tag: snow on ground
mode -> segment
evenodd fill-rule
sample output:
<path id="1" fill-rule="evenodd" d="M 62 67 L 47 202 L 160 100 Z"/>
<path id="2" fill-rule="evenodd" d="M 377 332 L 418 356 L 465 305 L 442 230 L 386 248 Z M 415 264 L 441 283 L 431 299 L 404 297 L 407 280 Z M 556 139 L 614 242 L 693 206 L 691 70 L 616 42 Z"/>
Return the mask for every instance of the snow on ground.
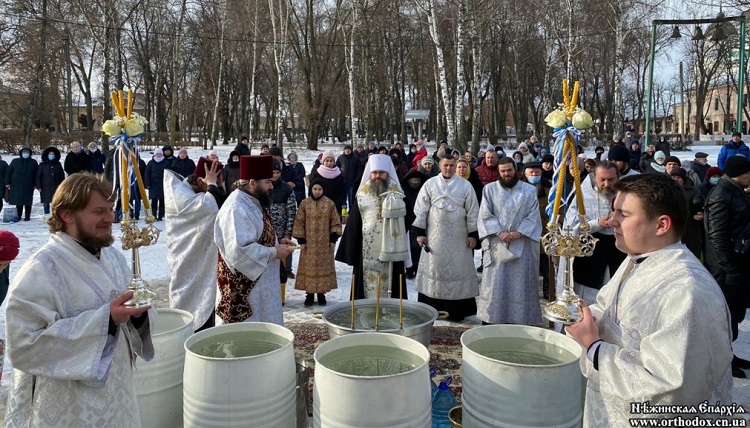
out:
<path id="1" fill-rule="evenodd" d="M 15 262 L 11 264 L 11 279 L 25 260 L 47 242 L 49 235 L 46 225 L 42 221 L 43 210 L 39 198 L 39 193 L 35 192 L 31 221 L 0 225 L 0 228 L 10 230 L 19 237 L 21 244 L 20 254 Z M 163 232 L 158 242 L 154 245 L 140 249 L 142 276 L 159 295 L 162 306 L 167 308 L 169 272 L 167 262 L 166 236 Z M 288 280 L 286 292 L 286 304 L 284 308 L 284 319 L 288 322 L 322 322 L 312 316 L 323 309 L 317 304 L 309 308 L 302 306 L 306 293 L 294 289 L 294 280 Z M 351 267 L 336 261 L 336 269 L 339 288 L 326 294 L 330 305 L 347 300 L 350 293 Z M 750 319 L 746 319 L 740 326 L 740 335 L 734 345 L 737 355 L 750 359 Z M 676 151 L 671 153 L 683 160 L 687 159 L 692 160 L 695 152 L 701 151 L 709 154 L 709 163 L 715 165 L 720 146 L 694 146 L 688 151 Z M 750 380 L 734 379 L 734 401 L 745 405 L 745 409 L 750 411 Z M 300 161 L 309 172 L 319 152 L 295 148 Z M 0 411 L 4 408 L 4 398 L 7 394 L 9 378 L 9 367 L 6 362 L 0 386 Z M 235 145 L 216 146 L 220 160 L 225 162 Z M 188 148 L 189 157 L 194 160 L 207 155 L 209 150 Z M 406 284 L 408 291 L 409 300 L 416 300 L 417 295 L 413 280 L 407 280 Z M 321 149 L 332 149 L 336 155 L 341 154 L 343 145 L 320 144 Z M 0 310 L 0 337 L 4 337 L 4 305 Z M 463 325 L 475 325 L 482 324 L 475 316 L 465 319 Z M 112 228 L 116 238 L 115 246 L 119 249 L 119 226 L 115 224 Z M 462 325 L 457 323 L 437 320 L 436 325 Z M 295 273 L 298 262 L 298 253 L 294 253 L 293 265 Z M 146 162 L 150 161 L 151 155 L 145 152 L 141 155 Z M 260 144 L 255 143 L 252 154 L 257 154 Z M 430 155 L 435 149 L 434 144 L 427 144 Z M 593 146 L 586 150 L 589 157 L 594 155 Z M 122 250 L 129 261 L 131 257 L 131 251 Z M 479 266 L 481 260 L 476 252 L 475 265 Z M 155 223 L 160 229 L 164 229 L 164 221 Z M 10 162 L 14 156 L 4 155 L 5 161 Z M 286 148 L 283 153 L 288 154 L 291 150 Z"/>

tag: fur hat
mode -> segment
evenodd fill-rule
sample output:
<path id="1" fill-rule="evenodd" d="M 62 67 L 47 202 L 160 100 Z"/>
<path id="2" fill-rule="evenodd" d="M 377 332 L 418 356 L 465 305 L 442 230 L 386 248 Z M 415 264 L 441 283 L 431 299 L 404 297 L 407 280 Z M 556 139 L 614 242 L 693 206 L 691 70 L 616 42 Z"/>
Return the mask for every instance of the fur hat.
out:
<path id="1" fill-rule="evenodd" d="M 268 154 L 272 156 L 276 156 L 283 157 L 282 149 L 277 146 L 274 146 L 269 148 Z"/>

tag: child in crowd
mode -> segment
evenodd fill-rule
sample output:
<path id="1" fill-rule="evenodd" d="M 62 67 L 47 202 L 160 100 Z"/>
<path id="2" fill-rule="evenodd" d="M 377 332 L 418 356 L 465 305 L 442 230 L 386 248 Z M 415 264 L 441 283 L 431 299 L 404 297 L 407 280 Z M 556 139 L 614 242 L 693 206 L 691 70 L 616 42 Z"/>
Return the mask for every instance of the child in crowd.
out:
<path id="1" fill-rule="evenodd" d="M 333 201 L 323 195 L 323 184 L 321 179 L 314 179 L 311 184 L 311 197 L 304 199 L 300 204 L 294 224 L 293 236 L 301 246 L 300 258 L 296 276 L 295 289 L 306 291 L 307 295 L 304 306 L 312 306 L 316 292 L 318 297 L 318 304 L 322 306 L 326 305 L 325 293 L 337 287 L 336 272 L 334 264 L 334 245 L 343 232 L 339 214 Z"/>

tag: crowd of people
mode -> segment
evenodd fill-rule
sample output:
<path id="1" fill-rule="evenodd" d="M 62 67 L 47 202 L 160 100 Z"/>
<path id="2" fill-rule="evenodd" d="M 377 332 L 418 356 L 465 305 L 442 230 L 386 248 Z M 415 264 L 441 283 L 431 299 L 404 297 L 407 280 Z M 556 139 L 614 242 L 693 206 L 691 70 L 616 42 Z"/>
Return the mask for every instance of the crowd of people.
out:
<path id="1" fill-rule="evenodd" d="M 475 155 L 452 150 L 444 140 L 431 155 L 421 140 L 407 146 L 344 146 L 342 153 L 322 152 L 308 174 L 296 154 L 265 144 L 255 156 L 244 137 L 223 164 L 215 151 L 191 164 L 186 151 L 173 158 L 171 147 L 160 148 L 143 168 L 155 218 L 165 219 L 170 271 L 170 306 L 192 312 L 196 332 L 217 324 L 254 321 L 282 324 L 287 281 L 295 278 L 295 288 L 306 292 L 305 306 L 327 305 L 326 294 L 337 287 L 335 260 L 352 267 L 351 299 L 408 297 L 404 281 L 413 279 L 418 301 L 445 311 L 453 322 L 475 315 L 484 324 L 542 324 L 540 300 L 555 293 L 552 264 L 565 262 L 547 256 L 540 244 L 550 218 L 546 209 L 555 174 L 553 156 L 536 138 L 519 145 L 513 154 L 493 146 Z M 566 178 L 561 228 L 572 234 L 582 233 L 578 204 L 584 204 L 590 233 L 598 240 L 593 256 L 573 260 L 575 289 L 582 298 L 582 319 L 564 330 L 582 346 L 581 369 L 588 381 L 584 426 L 618 426 L 630 417 L 631 403 L 651 400 L 656 404 L 731 403 L 732 377 L 744 377 L 750 362 L 733 354 L 732 347 L 749 301 L 746 287 L 750 272 L 750 153 L 738 134 L 720 152 L 717 168 L 708 164 L 708 155 L 697 151 L 694 162 L 685 163 L 649 144 L 641 154 L 639 141 L 615 141 L 590 160 L 582 153 L 573 158 Z M 123 256 L 113 248 L 112 224 L 118 220 L 110 185 L 102 175 L 68 172 L 67 158 L 63 170 L 48 168 L 58 182 L 49 198 L 51 241 L 26 261 L 10 287 L 7 315 L 8 353 L 14 368 L 7 426 L 23 426 L 32 418 L 66 426 L 83 417 L 88 423 L 133 427 L 132 369 L 136 357 L 151 358 L 149 307 L 126 307 L 128 272 Z M 17 253 L 12 239 L 0 234 L 0 255 Z M 62 406 L 61 387 L 71 392 L 73 406 Z M 104 387 L 104 412 L 92 407 Z M 22 151 L 11 175 L 31 156 Z M 583 193 L 579 200 L 571 190 L 579 180 Z M 50 148 L 47 160 L 59 160 L 60 152 Z M 294 273 L 291 255 L 299 250 L 299 261 Z M 475 266 L 474 253 L 482 254 L 479 268 Z M 104 162 L 103 171 L 112 171 L 111 160 Z M 50 405 L 36 405 L 42 395 Z M 23 209 L 27 200 L 12 200 Z M 23 186 L 12 181 L 10 190 Z"/>

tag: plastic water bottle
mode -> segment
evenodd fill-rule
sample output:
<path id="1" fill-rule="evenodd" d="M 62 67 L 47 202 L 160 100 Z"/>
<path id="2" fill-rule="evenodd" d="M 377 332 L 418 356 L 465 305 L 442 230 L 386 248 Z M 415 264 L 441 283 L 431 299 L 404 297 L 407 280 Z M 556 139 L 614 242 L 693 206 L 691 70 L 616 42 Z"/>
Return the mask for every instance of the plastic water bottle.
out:
<path id="1" fill-rule="evenodd" d="M 431 388 L 431 395 L 430 393 L 431 398 L 434 398 L 435 394 L 438 389 L 438 385 L 435 382 L 434 378 L 436 377 L 437 373 L 437 369 L 434 367 L 430 367 Z"/>
<path id="2" fill-rule="evenodd" d="M 451 428 L 452 425 L 448 417 L 450 410 L 457 405 L 456 399 L 449 387 L 447 382 L 444 381 L 439 384 L 438 389 L 433 397 L 432 406 L 432 428 Z"/>

